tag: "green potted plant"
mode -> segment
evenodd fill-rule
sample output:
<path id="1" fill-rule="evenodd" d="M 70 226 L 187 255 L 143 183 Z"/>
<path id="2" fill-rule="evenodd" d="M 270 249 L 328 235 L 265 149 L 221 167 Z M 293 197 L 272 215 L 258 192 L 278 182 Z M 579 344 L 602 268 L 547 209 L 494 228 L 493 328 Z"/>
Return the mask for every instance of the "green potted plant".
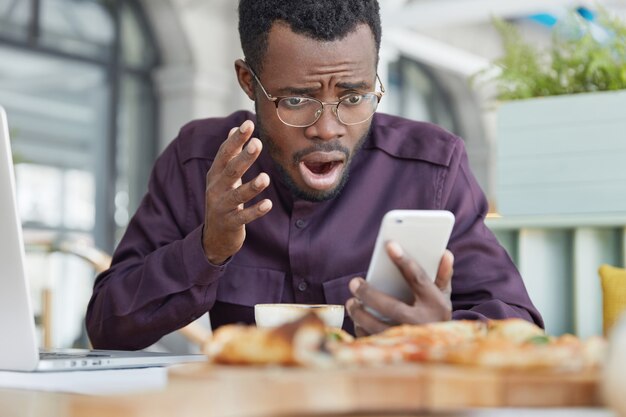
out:
<path id="1" fill-rule="evenodd" d="M 554 27 L 552 42 L 544 48 L 526 42 L 514 26 L 502 21 L 494 22 L 503 40 L 504 55 L 493 63 L 497 74 L 493 77 L 498 101 L 497 111 L 496 208 L 502 215 L 540 215 L 626 213 L 626 169 L 621 168 L 626 161 L 626 23 L 601 9 L 594 24 L 574 14 Z"/>

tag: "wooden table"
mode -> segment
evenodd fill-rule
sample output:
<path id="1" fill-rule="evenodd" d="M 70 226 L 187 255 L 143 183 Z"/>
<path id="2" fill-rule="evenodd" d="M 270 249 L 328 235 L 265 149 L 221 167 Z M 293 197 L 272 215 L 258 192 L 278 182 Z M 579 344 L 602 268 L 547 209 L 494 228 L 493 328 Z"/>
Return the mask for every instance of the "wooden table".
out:
<path id="1" fill-rule="evenodd" d="M 91 396 L 11 390 L 0 390 L 0 416 L 5 417 L 21 416 L 72 417 L 148 417 L 174 416 L 179 417 L 243 416 L 250 417 L 273 416 L 433 416 L 442 417 L 455 416 L 502 415 L 508 408 L 517 417 L 523 409 L 538 412 L 550 408 L 552 414 L 561 407 L 567 407 L 562 416 L 576 416 L 611 417 L 613 413 L 601 407 L 597 373 L 563 374 L 488 371 L 450 366 L 429 366 L 409 365 L 375 368 L 311 370 L 311 369 L 227 367 L 194 364 L 170 369 L 170 380 L 166 389 L 158 391 L 111 396 Z"/>

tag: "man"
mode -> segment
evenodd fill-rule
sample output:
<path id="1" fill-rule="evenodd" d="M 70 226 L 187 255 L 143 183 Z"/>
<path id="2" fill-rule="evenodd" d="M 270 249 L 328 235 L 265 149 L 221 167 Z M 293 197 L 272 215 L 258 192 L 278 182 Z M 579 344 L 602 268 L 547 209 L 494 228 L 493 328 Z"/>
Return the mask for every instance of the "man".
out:
<path id="1" fill-rule="evenodd" d="M 253 306 L 258 303 L 281 302 L 345 304 L 349 314 L 344 328 L 361 335 L 378 332 L 390 325 L 371 315 L 365 307 L 371 306 L 396 323 L 415 323 L 464 318 L 480 319 L 518 316 L 542 325 L 541 317 L 532 304 L 513 263 L 484 224 L 487 202 L 469 169 L 462 140 L 438 127 L 373 112 L 385 91 L 376 74 L 381 33 L 378 6 L 376 0 L 331 0 L 298 2 L 283 0 L 241 0 L 239 29 L 245 60 L 237 60 L 234 67 L 241 88 L 255 104 L 256 115 L 239 111 L 225 118 L 195 121 L 185 126 L 156 162 L 147 193 L 117 249 L 110 269 L 97 278 L 87 316 L 89 335 L 96 348 L 141 349 L 209 311 L 213 327 L 235 322 L 254 323 Z M 397 244 L 390 243 L 386 249 L 414 290 L 414 304 L 408 305 L 370 288 L 364 279 L 381 219 L 390 208 L 447 209 L 455 214 L 457 223 L 433 284 Z"/>

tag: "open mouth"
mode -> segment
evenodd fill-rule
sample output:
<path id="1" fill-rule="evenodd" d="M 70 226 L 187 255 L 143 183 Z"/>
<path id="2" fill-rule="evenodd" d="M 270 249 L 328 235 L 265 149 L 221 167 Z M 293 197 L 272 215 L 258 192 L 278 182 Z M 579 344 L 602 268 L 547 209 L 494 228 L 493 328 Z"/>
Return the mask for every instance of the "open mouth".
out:
<path id="1" fill-rule="evenodd" d="M 341 152 L 316 152 L 307 155 L 302 159 L 298 165 L 301 176 L 305 184 L 309 187 L 316 190 L 322 191 L 331 189 L 338 184 L 345 164 L 345 155 Z"/>
<path id="2" fill-rule="evenodd" d="M 332 171 L 335 166 L 341 163 L 340 161 L 331 161 L 333 162 L 311 163 L 304 162 L 306 168 L 314 174 L 319 175 L 325 175 Z"/>

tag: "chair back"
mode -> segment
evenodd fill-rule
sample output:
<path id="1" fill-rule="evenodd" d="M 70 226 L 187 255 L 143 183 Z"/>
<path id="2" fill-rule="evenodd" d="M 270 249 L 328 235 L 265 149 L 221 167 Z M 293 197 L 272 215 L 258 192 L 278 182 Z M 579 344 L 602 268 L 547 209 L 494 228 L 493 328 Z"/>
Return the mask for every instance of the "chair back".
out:
<path id="1" fill-rule="evenodd" d="M 626 312 L 626 269 L 604 264 L 599 269 L 599 274 L 602 288 L 603 300 L 603 331 L 605 336 L 608 336 L 610 331 L 621 315 Z"/>

